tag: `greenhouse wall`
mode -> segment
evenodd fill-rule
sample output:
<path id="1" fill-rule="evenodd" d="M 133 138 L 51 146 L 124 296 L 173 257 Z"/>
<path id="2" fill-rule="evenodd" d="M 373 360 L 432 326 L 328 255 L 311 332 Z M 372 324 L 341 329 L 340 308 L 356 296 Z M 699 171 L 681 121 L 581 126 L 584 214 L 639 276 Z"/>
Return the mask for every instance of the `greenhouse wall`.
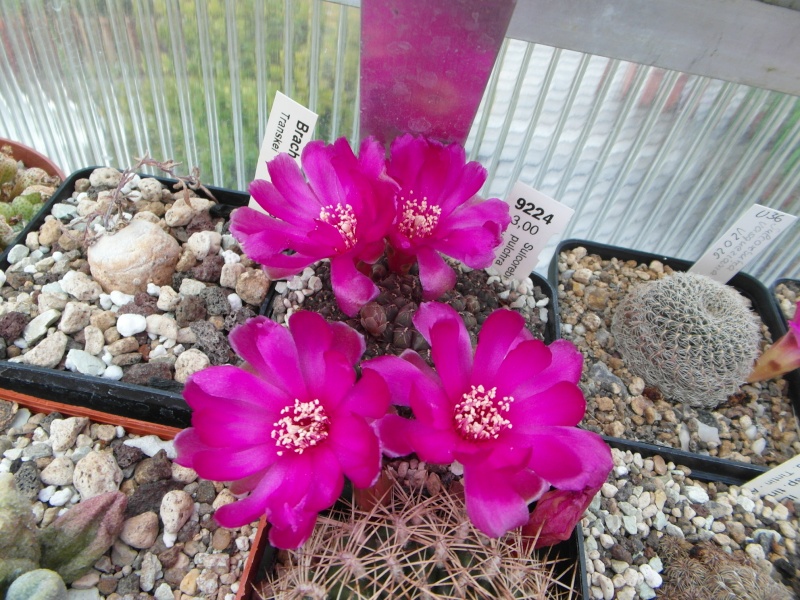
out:
<path id="1" fill-rule="evenodd" d="M 800 79 L 789 63 L 798 42 L 780 38 L 800 22 L 797 10 L 746 0 L 727 1 L 711 25 L 680 41 L 684 28 L 677 17 L 638 14 L 635 8 L 609 16 L 609 2 L 520 0 L 467 141 L 467 153 L 490 170 L 484 194 L 503 197 L 519 179 L 577 211 L 564 235 L 694 260 L 753 203 L 800 215 Z M 344 135 L 353 142 L 359 140 L 359 66 L 360 10 L 358 1 L 286 0 L 3 0 L 0 4 L 0 137 L 19 140 L 52 157 L 67 172 L 94 165 L 131 166 L 142 154 L 179 161 L 186 170 L 199 165 L 204 182 L 245 191 L 252 177 L 273 97 L 280 90 L 320 114 L 315 137 L 329 141 Z M 768 285 L 777 277 L 800 277 L 797 255 L 800 228 L 794 227 L 745 269 Z M 718 4 L 712 0 L 690 3 L 679 1 L 672 16 L 691 6 L 712 15 Z M 737 63 L 736 48 L 724 48 L 729 38 L 738 39 L 745 56 Z M 762 47 L 759 26 L 778 32 Z M 668 31 L 636 36 L 653 23 Z M 784 58 L 773 66 L 758 61 L 771 54 Z M 745 20 L 752 33 L 741 36 L 735 28 Z M 546 252 L 536 270 L 544 272 L 550 257 Z M 698 54 L 691 44 L 715 50 Z M 596 22 L 591 36 L 580 34 Z M 717 59 L 726 50 L 735 58 Z"/>

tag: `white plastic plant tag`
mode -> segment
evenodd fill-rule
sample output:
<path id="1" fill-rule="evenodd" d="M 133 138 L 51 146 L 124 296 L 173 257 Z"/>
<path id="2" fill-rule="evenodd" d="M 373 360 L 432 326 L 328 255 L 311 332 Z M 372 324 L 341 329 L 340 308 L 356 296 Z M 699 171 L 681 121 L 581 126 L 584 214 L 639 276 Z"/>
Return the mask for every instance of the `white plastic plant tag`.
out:
<path id="1" fill-rule="evenodd" d="M 792 225 L 797 220 L 796 216 L 755 204 L 742 215 L 705 253 L 689 270 L 689 272 L 705 275 L 725 284 L 752 260 L 774 241 L 777 236 Z"/>
<path id="2" fill-rule="evenodd" d="M 538 261 L 539 255 L 553 235 L 561 234 L 575 211 L 527 185 L 517 181 L 506 200 L 510 209 L 511 223 L 504 233 L 503 241 L 492 266 L 493 270 L 504 277 L 511 277 L 522 280 L 530 276 Z"/>
<path id="3" fill-rule="evenodd" d="M 318 115 L 280 92 L 277 92 L 270 113 L 264 138 L 262 142 L 254 178 L 270 180 L 266 163 L 282 152 L 289 154 L 299 164 L 302 151 L 306 144 L 312 139 Z M 249 207 L 265 212 L 251 196 L 249 203 Z"/>
<path id="4" fill-rule="evenodd" d="M 749 489 L 760 496 L 772 495 L 779 502 L 787 498 L 796 501 L 800 500 L 800 454 L 773 468 L 742 486 L 744 488 Z"/>

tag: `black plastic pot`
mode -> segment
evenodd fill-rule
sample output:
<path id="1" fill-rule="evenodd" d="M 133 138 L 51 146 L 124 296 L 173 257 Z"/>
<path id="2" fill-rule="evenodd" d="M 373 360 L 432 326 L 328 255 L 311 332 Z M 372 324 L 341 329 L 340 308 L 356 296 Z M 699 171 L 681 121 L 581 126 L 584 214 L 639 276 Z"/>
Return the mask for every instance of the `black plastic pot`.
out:
<path id="1" fill-rule="evenodd" d="M 187 427 L 190 423 L 191 411 L 183 399 L 181 393 L 175 389 L 161 389 L 113 381 L 66 371 L 54 370 L 0 360 L 0 387 L 40 398 L 88 408 L 121 416 L 176 427 Z M 29 232 L 38 230 L 55 204 L 71 196 L 78 179 L 87 178 L 96 167 L 78 170 L 70 176 L 55 193 L 35 219 L 30 222 L 23 231 L 20 238 L 23 242 Z M 220 204 L 231 208 L 247 205 L 250 196 L 244 193 L 208 186 L 209 190 Z M 9 265 L 7 258 L 10 248 L 0 255 L 0 269 L 5 270 Z M 171 187 L 176 181 L 170 179 L 156 178 L 162 183 Z"/>
<path id="2" fill-rule="evenodd" d="M 646 442 L 618 438 L 604 435 L 604 439 L 612 446 L 625 450 L 650 454 L 657 453 L 668 453 L 674 457 L 675 462 L 689 467 L 700 476 L 727 483 L 737 483 L 751 479 L 766 471 L 766 467 L 666 447 Z M 558 282 L 558 258 L 561 252 L 580 247 L 585 247 L 589 254 L 595 254 L 604 259 L 617 258 L 623 261 L 633 260 L 639 263 L 649 263 L 656 260 L 677 271 L 685 271 L 693 264 L 689 261 L 581 240 L 570 239 L 560 243 L 551 262 L 548 274 L 551 282 L 557 290 Z M 750 300 L 754 308 L 768 328 L 774 341 L 786 332 L 786 326 L 769 291 L 756 278 L 744 273 L 739 273 L 728 283 Z M 800 387 L 790 378 L 786 378 L 789 382 L 789 396 L 795 415 L 800 414 Z"/>

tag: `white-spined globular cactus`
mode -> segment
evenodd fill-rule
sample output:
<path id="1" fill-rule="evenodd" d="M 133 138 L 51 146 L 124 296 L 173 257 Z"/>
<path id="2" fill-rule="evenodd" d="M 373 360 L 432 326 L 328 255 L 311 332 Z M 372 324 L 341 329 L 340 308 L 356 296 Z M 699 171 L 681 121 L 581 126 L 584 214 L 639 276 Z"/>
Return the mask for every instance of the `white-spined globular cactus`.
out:
<path id="1" fill-rule="evenodd" d="M 611 330 L 618 349 L 630 371 L 644 379 L 647 384 L 657 386 L 666 397 L 699 408 L 713 408 L 726 401 L 745 381 L 759 352 L 760 332 L 759 318 L 749 309 L 749 302 L 734 289 L 705 276 L 691 273 L 675 273 L 659 280 L 638 285 L 624 297 L 615 311 Z"/>

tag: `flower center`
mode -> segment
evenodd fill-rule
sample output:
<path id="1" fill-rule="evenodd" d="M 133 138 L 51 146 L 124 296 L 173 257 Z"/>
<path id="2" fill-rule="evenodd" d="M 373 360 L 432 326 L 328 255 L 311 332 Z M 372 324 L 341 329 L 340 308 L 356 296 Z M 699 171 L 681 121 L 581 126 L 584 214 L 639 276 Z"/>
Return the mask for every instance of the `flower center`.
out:
<path id="1" fill-rule="evenodd" d="M 462 395 L 463 400 L 455 406 L 454 415 L 456 427 L 464 438 L 469 440 L 478 441 L 498 438 L 501 431 L 512 428 L 512 423 L 504 417 L 508 412 L 511 404 L 515 399 L 510 396 L 504 396 L 501 401 L 496 399 L 497 390 L 495 386 L 488 390 L 481 385 L 471 387 L 471 391 Z"/>
<path id="2" fill-rule="evenodd" d="M 319 219 L 326 223 L 330 224 L 338 230 L 344 242 L 346 251 L 350 249 L 356 244 L 357 240 L 356 236 L 357 220 L 351 205 L 338 203 L 334 206 L 323 207 L 320 212 Z"/>
<path id="3" fill-rule="evenodd" d="M 433 231 L 437 225 L 441 212 L 440 206 L 433 204 L 429 204 L 425 195 L 421 201 L 415 196 L 413 190 L 408 190 L 408 197 L 400 196 L 401 214 L 401 221 L 399 224 L 399 228 L 402 234 L 409 238 L 423 238 L 429 236 Z"/>
<path id="4" fill-rule="evenodd" d="M 286 415 L 273 424 L 274 428 L 271 433 L 271 438 L 276 440 L 276 446 L 283 449 L 292 450 L 298 454 L 302 454 L 305 449 L 312 447 L 325 440 L 328 436 L 330 421 L 318 399 L 306 402 L 295 399 L 293 406 L 288 406 L 281 410 L 281 415 Z M 278 450 L 278 456 L 283 456 L 283 450 Z"/>

